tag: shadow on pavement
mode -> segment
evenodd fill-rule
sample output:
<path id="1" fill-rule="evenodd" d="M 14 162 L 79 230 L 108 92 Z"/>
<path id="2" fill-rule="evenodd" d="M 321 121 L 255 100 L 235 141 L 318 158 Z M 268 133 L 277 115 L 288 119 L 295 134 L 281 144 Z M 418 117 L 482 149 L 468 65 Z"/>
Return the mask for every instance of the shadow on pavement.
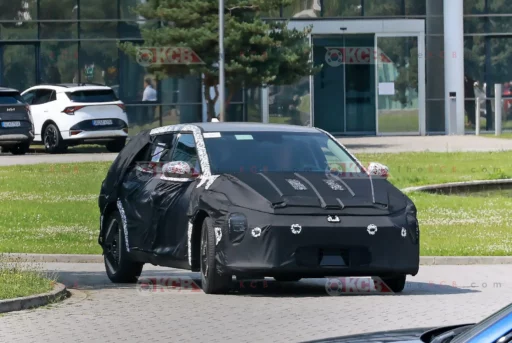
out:
<path id="1" fill-rule="evenodd" d="M 110 153 L 105 147 L 98 145 L 87 145 L 83 146 L 69 147 L 66 153 L 67 154 L 90 153 Z M 39 146 L 35 145 L 37 146 L 31 146 L 30 149 L 29 154 L 46 154 L 46 153 L 43 146 Z"/>
<path id="2" fill-rule="evenodd" d="M 270 278 L 263 280 L 233 280 L 232 289 L 228 295 L 234 296 L 255 297 L 306 297 L 372 295 L 443 295 L 460 294 L 480 292 L 469 287 L 456 287 L 448 285 L 408 281 L 403 292 L 399 294 L 395 294 L 386 290 L 379 292 L 370 290 L 368 286 L 364 287 L 361 280 L 366 280 L 367 286 L 369 278 L 340 278 L 345 280 L 344 285 L 341 289 L 334 284 L 339 278 L 323 279 L 304 279 L 298 282 L 277 282 Z M 201 289 L 200 274 L 184 271 L 179 271 L 162 269 L 144 271 L 136 284 L 112 284 L 104 272 L 49 271 L 58 274 L 58 281 L 66 285 L 68 289 L 88 290 L 95 291 L 111 289 L 127 290 L 131 289 L 136 294 L 147 296 L 152 294 L 165 293 L 195 293 L 204 294 Z"/>

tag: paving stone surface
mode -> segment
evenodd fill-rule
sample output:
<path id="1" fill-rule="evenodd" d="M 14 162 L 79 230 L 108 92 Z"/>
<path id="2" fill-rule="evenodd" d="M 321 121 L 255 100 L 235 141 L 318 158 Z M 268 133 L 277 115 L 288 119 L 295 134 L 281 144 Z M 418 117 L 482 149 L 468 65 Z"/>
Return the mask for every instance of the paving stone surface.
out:
<path id="1" fill-rule="evenodd" d="M 367 332 L 414 327 L 426 327 L 479 321 L 512 301 L 512 276 L 509 265 L 435 266 L 422 266 L 417 276 L 408 278 L 406 289 L 401 295 L 379 294 L 346 294 L 332 297 L 326 290 L 326 279 L 305 280 L 295 283 L 279 284 L 269 279 L 265 282 L 234 282 L 234 291 L 227 295 L 206 295 L 197 288 L 191 287 L 190 279 L 200 286 L 199 274 L 167 268 L 145 267 L 142 280 L 157 279 L 153 288 L 140 285 L 112 285 L 106 277 L 103 264 L 75 264 L 45 263 L 42 267 L 59 275 L 59 280 L 70 288 L 73 295 L 63 302 L 39 309 L 9 313 L 0 317 L 0 342 L 47 343 L 68 342 L 183 342 L 196 341 L 219 342 L 303 342 L 309 340 Z M 181 282 L 182 287 L 170 288 Z"/>

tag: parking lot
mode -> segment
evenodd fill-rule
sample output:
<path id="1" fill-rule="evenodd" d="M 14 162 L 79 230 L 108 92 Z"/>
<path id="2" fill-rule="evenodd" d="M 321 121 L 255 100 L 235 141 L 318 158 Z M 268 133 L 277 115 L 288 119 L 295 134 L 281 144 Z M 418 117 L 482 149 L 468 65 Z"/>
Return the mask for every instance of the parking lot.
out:
<path id="1" fill-rule="evenodd" d="M 235 292 L 228 295 L 209 296 L 193 287 L 164 287 L 142 288 L 134 285 L 114 286 L 108 281 L 102 264 L 49 264 L 44 265 L 45 269 L 59 273 L 61 281 L 71 289 L 73 296 L 63 302 L 40 309 L 7 314 L 0 318 L 0 342 L 112 342 L 127 341 L 176 342 L 180 341 L 237 342 L 255 341 L 294 342 L 366 332 L 414 327 L 424 327 L 472 322 L 478 321 L 502 307 L 512 298 L 512 278 L 509 265 L 456 266 L 422 266 L 417 277 L 409 277 L 405 292 L 400 295 L 345 294 L 340 296 L 330 296 L 326 290 L 326 279 L 314 279 L 288 284 L 277 284 L 270 279 L 266 282 L 252 282 L 235 283 Z M 148 266 L 143 273 L 143 279 L 167 280 L 168 285 L 190 278 L 199 285 L 199 274 Z"/>

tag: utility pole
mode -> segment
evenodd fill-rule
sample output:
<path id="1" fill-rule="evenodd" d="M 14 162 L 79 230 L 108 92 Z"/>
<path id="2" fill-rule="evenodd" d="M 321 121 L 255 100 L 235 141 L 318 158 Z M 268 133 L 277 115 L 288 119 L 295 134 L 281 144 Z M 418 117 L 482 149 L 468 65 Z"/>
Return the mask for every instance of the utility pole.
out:
<path id="1" fill-rule="evenodd" d="M 225 77 L 224 44 L 224 0 L 219 0 L 219 86 L 219 96 L 218 101 L 220 101 L 220 106 L 219 121 L 223 122 L 225 119 Z"/>

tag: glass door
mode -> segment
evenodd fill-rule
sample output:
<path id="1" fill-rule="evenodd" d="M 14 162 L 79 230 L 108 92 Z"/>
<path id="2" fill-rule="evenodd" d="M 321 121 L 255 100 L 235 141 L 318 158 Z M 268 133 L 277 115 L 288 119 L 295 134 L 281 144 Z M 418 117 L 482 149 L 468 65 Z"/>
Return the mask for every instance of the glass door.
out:
<path id="1" fill-rule="evenodd" d="M 419 35 L 415 35 L 377 34 L 375 40 L 375 57 L 377 92 L 377 109 L 376 113 L 377 129 L 377 134 L 418 134 L 423 131 L 422 126 L 424 115 L 424 85 L 421 81 L 424 77 L 424 68 L 419 64 L 420 56 L 423 56 L 422 46 Z"/>

